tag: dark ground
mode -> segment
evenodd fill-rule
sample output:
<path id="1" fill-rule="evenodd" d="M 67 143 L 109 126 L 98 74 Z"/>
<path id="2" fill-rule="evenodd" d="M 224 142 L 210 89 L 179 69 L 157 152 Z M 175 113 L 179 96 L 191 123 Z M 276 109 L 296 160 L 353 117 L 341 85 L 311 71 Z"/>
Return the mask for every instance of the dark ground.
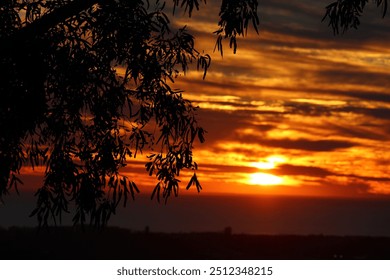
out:
<path id="1" fill-rule="evenodd" d="M 118 259 L 247 259 L 390 259 L 390 237 L 367 237 L 310 235 L 306 236 L 282 235 L 257 235 L 231 234 L 228 230 L 224 233 L 163 233 L 133 232 L 129 230 L 118 228 L 107 228 L 102 231 L 86 228 L 83 232 L 80 228 L 64 227 L 38 231 L 32 228 L 21 228 L 14 227 L 7 229 L 0 229 L 0 259 Z"/>

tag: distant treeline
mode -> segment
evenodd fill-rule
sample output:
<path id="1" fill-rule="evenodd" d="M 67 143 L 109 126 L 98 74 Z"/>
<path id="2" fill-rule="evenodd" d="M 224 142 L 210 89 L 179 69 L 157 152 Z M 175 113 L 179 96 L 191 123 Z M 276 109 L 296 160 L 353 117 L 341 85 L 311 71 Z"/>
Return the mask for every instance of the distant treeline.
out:
<path id="1" fill-rule="evenodd" d="M 143 232 L 111 227 L 101 229 L 74 227 L 63 227 L 44 229 L 12 227 L 8 229 L 0 228 L 0 259 L 353 259 L 390 259 L 390 237 L 333 236 L 313 235 L 304 236 L 292 235 L 257 235 L 233 234 L 230 227 L 221 232 L 189 233 L 151 233 L 147 227 Z"/>

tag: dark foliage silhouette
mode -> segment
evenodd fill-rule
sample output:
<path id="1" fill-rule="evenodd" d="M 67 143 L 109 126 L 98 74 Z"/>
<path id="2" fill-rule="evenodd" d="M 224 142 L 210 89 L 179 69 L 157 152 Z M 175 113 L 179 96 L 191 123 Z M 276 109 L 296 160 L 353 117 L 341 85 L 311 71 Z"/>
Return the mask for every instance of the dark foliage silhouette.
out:
<path id="1" fill-rule="evenodd" d="M 360 24 L 360 18 L 363 14 L 364 10 L 369 0 L 338 0 L 331 3 L 326 7 L 326 12 L 324 16 L 323 20 L 328 19 L 329 21 L 329 26 L 331 26 L 335 34 L 339 34 L 340 29 L 344 32 L 351 28 L 357 28 Z M 387 12 L 388 2 L 387 0 L 374 0 L 373 2 L 377 7 L 381 7 L 383 11 L 382 15 L 384 18 Z"/>
<path id="2" fill-rule="evenodd" d="M 88 222 L 100 226 L 107 222 L 121 202 L 125 205 L 129 197 L 133 198 L 139 190 L 134 181 L 119 172 L 130 160 L 143 151 L 150 152 L 146 170 L 150 176 L 155 175 L 158 182 L 151 197 L 167 199 L 172 195 L 178 196 L 180 171 L 187 169 L 194 172 L 187 189 L 194 185 L 199 192 L 202 188 L 196 176 L 197 164 L 193 161 L 192 149 L 196 139 L 203 143 L 205 130 L 196 123 L 196 107 L 182 97 L 182 91 L 170 87 L 180 73 L 186 72 L 191 63 L 196 62 L 197 68 L 203 70 L 205 76 L 211 61 L 210 55 L 200 53 L 194 46 L 194 38 L 185 27 L 175 30 L 171 28 L 164 1 L 119 0 L 5 0 L 0 2 L 0 132 L 0 200 L 13 188 L 17 191 L 17 186 L 22 183 L 19 174 L 22 166 L 46 165 L 43 186 L 36 191 L 37 205 L 31 214 L 36 216 L 40 226 L 47 226 L 50 220 L 61 222 L 62 213 L 69 212 L 70 201 L 76 206 L 73 220 L 75 224 Z M 217 45 L 222 54 L 222 39 L 230 39 L 230 47 L 237 51 L 236 37 L 245 35 L 250 20 L 256 28 L 257 22 L 257 1 L 251 0 L 230 1 L 224 0 L 221 6 Z M 189 16 L 207 1 L 189 0 L 175 0 L 168 3 L 176 10 L 182 10 Z"/>
<path id="3" fill-rule="evenodd" d="M 202 8 L 207 1 L 195 0 L 151 1 L 133 0 L 1 0 L 0 7 L 0 200 L 10 191 L 22 183 L 19 176 L 22 167 L 29 165 L 33 168 L 38 165 L 46 166 L 43 186 L 36 191 L 37 205 L 31 215 L 36 215 L 40 225 L 48 225 L 49 219 L 61 221 L 62 214 L 69 211 L 69 202 L 73 202 L 76 206 L 73 221 L 77 223 L 85 223 L 89 217 L 91 223 L 99 226 L 107 222 L 120 203 L 124 204 L 140 190 L 132 179 L 120 173 L 120 169 L 132 158 L 143 151 L 150 152 L 146 170 L 150 176 L 155 175 L 158 182 L 152 194 L 159 201 L 161 196 L 165 201 L 172 195 L 178 196 L 180 172 L 184 169 L 195 171 L 186 188 L 194 185 L 200 192 L 201 186 L 196 175 L 197 165 L 193 160 L 192 149 L 196 139 L 203 143 L 205 130 L 197 124 L 196 107 L 182 96 L 182 91 L 170 87 L 178 75 L 187 71 L 190 64 L 194 63 L 206 74 L 211 62 L 210 56 L 195 49 L 194 38 L 185 27 L 172 31 L 165 7 L 168 3 L 176 13 L 180 10 L 190 17 L 194 11 Z M 258 32 L 257 0 L 222 0 L 215 48 L 223 55 L 223 41 L 227 40 L 234 53 L 237 49 L 237 36 L 245 36 L 250 25 Z M 327 6 L 324 20 L 328 19 L 335 33 L 359 25 L 359 20 L 367 1 L 339 0 Z M 387 0 L 375 0 L 376 5 L 382 7 L 384 16 L 387 10 Z"/>

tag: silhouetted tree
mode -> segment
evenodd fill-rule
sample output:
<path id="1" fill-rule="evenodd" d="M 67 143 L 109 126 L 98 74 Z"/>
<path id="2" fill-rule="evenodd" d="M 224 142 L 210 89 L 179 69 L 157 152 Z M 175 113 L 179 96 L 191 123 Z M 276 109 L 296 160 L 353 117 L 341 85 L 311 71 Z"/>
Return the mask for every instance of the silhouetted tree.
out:
<path id="1" fill-rule="evenodd" d="M 204 131 L 196 122 L 196 107 L 182 97 L 182 92 L 171 88 L 171 84 L 179 74 L 188 70 L 189 64 L 196 62 L 198 68 L 203 69 L 205 76 L 211 60 L 209 55 L 201 53 L 194 48 L 194 38 L 184 27 L 173 31 L 165 11 L 165 1 L 118 0 L 1 0 L 0 8 L 0 199 L 22 181 L 18 177 L 22 166 L 46 165 L 43 186 L 36 191 L 37 205 L 31 215 L 36 215 L 40 225 L 47 225 L 50 219 L 61 221 L 62 212 L 69 212 L 69 202 L 74 201 L 76 208 L 73 219 L 74 223 L 84 223 L 89 217 L 92 224 L 100 225 L 106 223 L 121 201 L 126 205 L 127 197 L 133 197 L 139 191 L 132 179 L 120 173 L 120 168 L 126 166 L 128 160 L 144 150 L 150 152 L 146 169 L 149 175 L 156 175 L 158 182 L 151 197 L 167 199 L 173 194 L 177 196 L 179 189 L 179 176 L 182 169 L 194 170 L 194 174 L 187 187 L 195 185 L 198 191 L 202 188 L 196 176 L 197 165 L 193 160 L 192 151 L 194 140 L 204 141 Z M 235 53 L 237 46 L 236 37 L 245 35 L 250 23 L 258 30 L 257 0 L 223 0 L 221 6 L 219 28 L 216 32 L 218 49 L 222 54 L 222 40 L 227 39 Z M 182 8 L 189 17 L 206 0 L 174 0 L 167 3 L 175 9 Z"/>
<path id="2" fill-rule="evenodd" d="M 194 47 L 194 37 L 184 28 L 171 31 L 169 17 L 164 13 L 165 1 L 131 0 L 1 0 L 0 8 L 0 199 L 21 182 L 18 176 L 22 167 L 28 165 L 34 166 L 42 164 L 46 166 L 43 185 L 37 192 L 37 206 L 31 215 L 36 215 L 40 225 L 47 225 L 50 216 L 55 220 L 68 210 L 69 201 L 74 201 L 76 208 L 74 223 L 84 223 L 89 215 L 91 223 L 99 225 L 106 223 L 121 201 L 125 204 L 129 196 L 133 197 L 139 190 L 133 181 L 120 173 L 120 168 L 126 166 L 128 160 L 144 150 L 151 151 L 146 168 L 149 175 L 156 175 L 158 182 L 151 197 L 167 199 L 173 194 L 178 195 L 180 171 L 184 169 L 194 170 L 194 174 L 186 188 L 195 185 L 199 192 L 201 187 L 196 175 L 197 164 L 193 161 L 192 150 L 195 139 L 204 140 L 204 131 L 196 122 L 196 109 L 190 101 L 183 99 L 181 91 L 172 89 L 170 85 L 179 74 L 188 70 L 189 64 L 196 62 L 197 68 L 203 69 L 205 77 L 211 61 L 210 55 L 200 53 Z M 223 40 L 227 40 L 235 53 L 237 48 L 237 36 L 244 36 L 250 24 L 257 31 L 259 20 L 257 14 L 258 0 L 222 0 L 218 23 L 216 48 L 223 55 Z M 327 6 L 325 16 L 336 33 L 359 25 L 359 18 L 368 0 L 339 0 Z M 205 0 L 173 0 L 168 2 L 174 9 L 182 8 L 190 18 L 194 10 L 198 10 Z M 383 7 L 383 16 L 387 10 L 387 0 L 375 0 L 376 5 Z"/>

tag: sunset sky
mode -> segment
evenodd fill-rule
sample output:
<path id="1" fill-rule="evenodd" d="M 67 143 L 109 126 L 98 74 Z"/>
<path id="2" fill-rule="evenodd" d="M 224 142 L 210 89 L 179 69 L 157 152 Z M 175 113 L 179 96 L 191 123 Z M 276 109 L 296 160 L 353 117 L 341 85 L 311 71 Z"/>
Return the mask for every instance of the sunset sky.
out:
<path id="1" fill-rule="evenodd" d="M 189 19 L 179 10 L 172 24 L 179 27 L 187 24 L 189 31 L 195 36 L 197 49 L 212 55 L 212 65 L 204 81 L 201 73 L 194 70 L 178 78 L 173 86 L 185 91 L 184 96 L 200 107 L 198 115 L 199 123 L 208 131 L 204 145 L 197 143 L 194 152 L 195 158 L 199 165 L 198 176 L 206 193 L 220 193 L 358 197 L 390 193 L 389 151 L 390 143 L 390 52 L 388 48 L 390 41 L 390 22 L 388 17 L 381 19 L 382 11 L 373 5 L 368 6 L 359 29 L 335 36 L 326 22 L 321 22 L 328 0 L 314 1 L 276 1 L 264 0 L 259 5 L 260 27 L 259 36 L 252 28 L 245 39 L 239 39 L 237 54 L 233 54 L 226 41 L 223 57 L 213 51 L 216 37 L 212 33 L 217 29 L 219 1 L 210 1 Z M 156 183 L 148 177 L 144 167 L 147 157 L 137 157 L 136 163 L 129 161 L 129 166 L 123 171 L 136 181 L 141 189 L 148 190 Z M 34 174 L 25 167 L 23 172 L 38 176 L 39 170 Z M 188 179 L 184 173 L 182 187 L 186 186 Z M 39 178 L 34 178 L 34 184 L 39 185 Z"/>
<path id="2" fill-rule="evenodd" d="M 181 191 L 182 197 L 170 201 L 167 205 L 150 202 L 150 194 L 157 181 L 145 171 L 146 153 L 130 160 L 123 172 L 135 181 L 143 194 L 113 219 L 113 224 L 138 228 L 150 225 L 153 229 L 167 231 L 188 230 L 217 230 L 229 225 L 242 232 L 295 233 L 304 234 L 308 233 L 390 235 L 390 204 L 387 199 L 390 192 L 390 70 L 390 17 L 381 18 L 382 10 L 374 5 L 368 5 L 358 30 L 351 30 L 335 36 L 326 22 L 321 22 L 326 6 L 331 0 L 310 1 L 260 0 L 259 12 L 260 22 L 259 35 L 251 28 L 247 37 L 238 41 L 238 51 L 235 55 L 225 41 L 223 57 L 213 51 L 216 38 L 212 33 L 218 29 L 218 1 L 210 1 L 189 19 L 179 10 L 172 23 L 176 28 L 186 25 L 196 39 L 196 49 L 212 55 L 212 64 L 204 81 L 203 73 L 195 71 L 196 65 L 185 76 L 181 75 L 172 87 L 184 90 L 184 96 L 199 106 L 198 121 L 207 131 L 205 144 L 195 144 L 194 156 L 199 165 L 198 177 L 204 189 L 196 199 L 182 194 L 195 194 L 197 190 Z M 17 199 L 14 193 L 0 205 L 0 225 L 28 224 L 35 225 L 36 219 L 27 218 L 35 203 L 31 192 L 41 186 L 43 168 L 23 167 L 24 190 L 29 190 L 28 194 Z M 182 173 L 181 189 L 185 189 L 191 173 Z M 362 201 L 360 198 L 387 198 Z M 303 200 L 297 196 L 318 197 Z M 359 198 L 353 204 L 349 198 Z M 293 200 L 284 200 L 287 195 Z M 254 196 L 261 193 L 268 196 Z"/>
<path id="3" fill-rule="evenodd" d="M 388 48 L 390 41 L 390 20 L 381 18 L 381 9 L 370 4 L 362 18 L 360 28 L 335 37 L 326 22 L 321 22 L 328 1 L 260 1 L 259 11 L 260 21 L 260 35 L 250 30 L 247 38 L 239 40 L 239 47 L 235 56 L 225 43 L 223 58 L 213 52 L 215 40 L 211 33 L 217 29 L 218 7 L 213 7 L 213 0 L 190 20 L 178 19 L 178 25 L 186 24 L 196 37 L 198 49 L 212 54 L 212 66 L 203 82 L 201 73 L 195 71 L 178 80 L 177 87 L 186 90 L 186 97 L 200 106 L 199 120 L 208 132 L 205 144 L 196 146 L 195 155 L 200 167 L 199 174 L 207 192 L 250 193 L 353 197 L 371 194 L 390 194 L 389 152 L 390 142 L 390 52 Z"/>

